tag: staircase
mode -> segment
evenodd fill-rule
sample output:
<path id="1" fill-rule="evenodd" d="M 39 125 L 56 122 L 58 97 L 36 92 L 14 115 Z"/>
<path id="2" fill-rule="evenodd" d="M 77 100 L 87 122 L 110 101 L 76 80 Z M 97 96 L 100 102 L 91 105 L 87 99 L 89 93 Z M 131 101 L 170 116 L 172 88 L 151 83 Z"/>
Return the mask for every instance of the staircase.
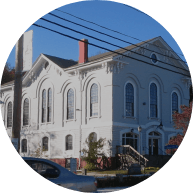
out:
<path id="1" fill-rule="evenodd" d="M 141 165 L 146 166 L 148 161 L 148 159 L 147 158 L 143 156 L 131 146 L 129 145 L 121 145 L 123 146 L 118 146 L 116 147 L 117 167 L 119 169 L 128 169 L 128 167 L 132 164 L 137 163 Z"/>

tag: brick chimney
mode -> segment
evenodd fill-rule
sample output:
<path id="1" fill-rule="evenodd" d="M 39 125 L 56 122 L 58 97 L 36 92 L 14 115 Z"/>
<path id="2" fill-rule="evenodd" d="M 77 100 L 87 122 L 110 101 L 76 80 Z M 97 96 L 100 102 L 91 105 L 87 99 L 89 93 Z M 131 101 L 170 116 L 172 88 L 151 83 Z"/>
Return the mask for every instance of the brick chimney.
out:
<path id="1" fill-rule="evenodd" d="M 86 39 L 82 39 L 82 41 L 79 41 L 79 63 L 86 63 L 88 60 L 88 40 Z"/>

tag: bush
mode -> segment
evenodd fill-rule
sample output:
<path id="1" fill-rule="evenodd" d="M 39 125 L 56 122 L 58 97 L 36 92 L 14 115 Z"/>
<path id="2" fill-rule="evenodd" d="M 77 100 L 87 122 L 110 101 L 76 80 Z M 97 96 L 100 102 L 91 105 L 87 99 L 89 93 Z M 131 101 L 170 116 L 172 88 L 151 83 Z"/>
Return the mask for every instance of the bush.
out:
<path id="1" fill-rule="evenodd" d="M 96 168 L 94 164 L 95 163 L 87 163 L 85 167 L 83 167 L 89 171 L 97 169 Z"/>

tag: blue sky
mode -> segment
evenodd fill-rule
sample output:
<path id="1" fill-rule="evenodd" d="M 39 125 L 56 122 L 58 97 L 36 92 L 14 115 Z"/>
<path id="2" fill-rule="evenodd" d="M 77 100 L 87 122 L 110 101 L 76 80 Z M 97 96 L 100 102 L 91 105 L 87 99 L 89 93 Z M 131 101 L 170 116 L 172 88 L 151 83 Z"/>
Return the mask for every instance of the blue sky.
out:
<path id="1" fill-rule="evenodd" d="M 61 10 L 82 18 L 96 23 L 106 27 L 120 32 L 139 39 L 144 41 L 155 37 L 160 36 L 172 47 L 172 49 L 178 53 L 182 53 L 180 49 L 175 41 L 172 37 L 159 23 L 147 15 L 141 12 L 126 5 L 118 3 L 113 2 L 99 1 L 84 1 L 63 6 L 59 8 Z M 78 60 L 78 42 L 72 39 L 65 37 L 35 26 L 31 26 L 25 31 L 33 30 L 33 63 L 41 53 L 68 59 Z M 130 45 L 125 43 L 83 28 L 67 22 L 56 18 L 50 15 L 44 15 L 43 17 L 50 20 L 61 24 L 87 34 L 123 47 Z M 81 39 L 85 38 L 89 40 L 89 42 L 114 50 L 119 48 L 97 41 L 86 36 L 53 25 L 41 20 L 37 20 L 39 21 L 34 21 L 34 23 L 56 30 L 71 36 Z M 69 15 L 53 10 L 52 13 L 64 18 L 108 34 L 133 43 L 139 43 L 137 40 L 114 33 L 94 25 L 75 18 Z M 14 46 L 8 58 L 7 62 L 11 64 L 11 66 L 15 66 L 15 48 Z M 99 52 L 104 51 L 99 48 L 94 47 L 89 45 L 89 56 L 95 55 Z"/>

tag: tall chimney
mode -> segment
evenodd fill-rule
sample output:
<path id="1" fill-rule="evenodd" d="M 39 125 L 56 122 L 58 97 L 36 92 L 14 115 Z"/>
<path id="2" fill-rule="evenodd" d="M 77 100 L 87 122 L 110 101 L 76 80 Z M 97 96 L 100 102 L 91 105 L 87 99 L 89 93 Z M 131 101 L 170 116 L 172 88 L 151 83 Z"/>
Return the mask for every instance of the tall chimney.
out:
<path id="1" fill-rule="evenodd" d="M 84 63 L 88 61 L 88 40 L 86 39 L 81 39 L 83 40 L 79 41 L 79 63 Z"/>

